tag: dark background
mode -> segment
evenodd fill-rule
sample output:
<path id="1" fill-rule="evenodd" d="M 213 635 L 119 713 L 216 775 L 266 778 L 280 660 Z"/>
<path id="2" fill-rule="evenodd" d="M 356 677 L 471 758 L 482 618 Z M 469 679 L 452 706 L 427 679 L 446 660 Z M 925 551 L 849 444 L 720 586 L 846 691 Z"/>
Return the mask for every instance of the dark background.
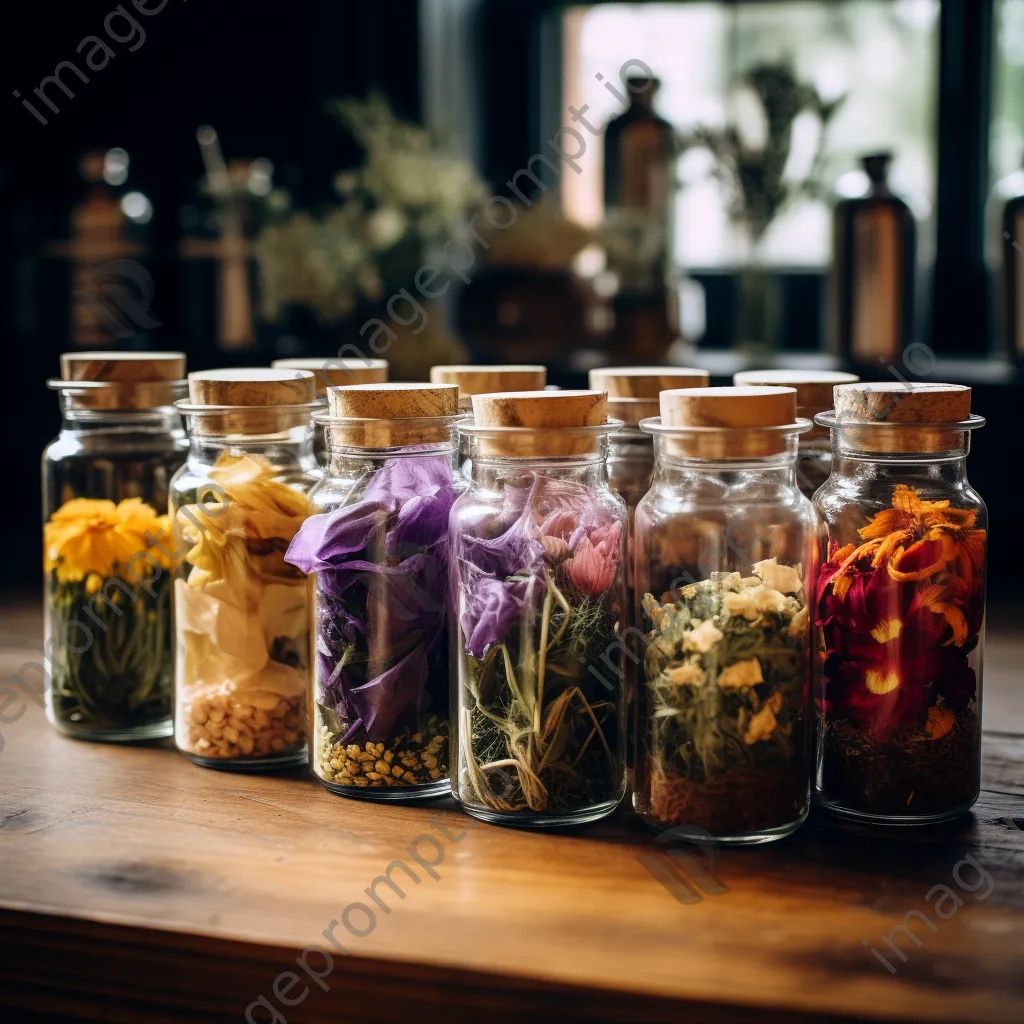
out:
<path id="1" fill-rule="evenodd" d="M 145 18 L 127 1 L 123 6 L 142 26 L 147 39 L 135 52 L 111 41 L 116 56 L 86 84 L 65 73 L 76 98 L 49 91 L 62 110 L 41 126 L 11 94 L 16 89 L 25 96 L 64 59 L 86 67 L 75 47 L 89 34 L 105 38 L 103 18 L 118 5 L 111 0 L 8 5 L 3 14 L 4 144 L 0 153 L 0 300 L 6 391 L 2 417 L 15 500 L 5 502 L 5 527 L 18 542 L 8 546 L 3 583 L 8 587 L 36 586 L 39 574 L 39 453 L 60 427 L 57 400 L 43 383 L 58 372 L 58 354 L 68 346 L 70 285 L 65 266 L 38 258 L 42 243 L 67 236 L 69 212 L 83 191 L 77 165 L 84 149 L 122 146 L 131 156 L 131 182 L 154 202 L 149 234 L 155 291 L 152 312 L 163 324 L 146 339 L 150 347 L 187 350 L 190 370 L 224 363 L 226 357 L 188 337 L 182 317 L 189 283 L 175 251 L 181 235 L 177 212 L 194 194 L 203 169 L 194 133 L 201 123 L 216 125 L 227 157 L 267 157 L 275 163 L 275 180 L 289 188 L 298 206 L 329 197 L 332 173 L 358 156 L 325 108 L 325 99 L 382 90 L 402 116 L 422 119 L 421 55 L 425 28 L 417 0 L 169 0 L 161 12 Z M 947 372 L 947 378 L 976 385 L 974 406 L 991 424 L 977 435 L 970 463 L 972 480 L 992 506 L 994 588 L 1011 594 L 1017 587 L 1016 557 L 998 558 L 1000 547 L 1015 548 L 1024 531 L 1019 463 L 1024 453 L 1019 422 L 1022 390 L 1012 374 L 993 384 L 989 303 L 981 250 L 992 4 L 989 0 L 943 0 L 941 40 L 938 225 L 940 258 L 935 270 L 935 305 L 927 340 L 943 356 L 970 357 Z M 537 148 L 545 82 L 557 75 L 557 5 L 539 0 L 462 2 L 468 27 L 459 58 L 477 111 L 472 125 L 480 171 L 489 182 L 504 182 Z M 793 285 L 794 336 L 813 336 L 824 277 Z M 709 314 L 709 324 L 728 321 L 732 304 L 727 283 Z M 271 354 L 263 352 L 244 361 L 265 363 Z"/>

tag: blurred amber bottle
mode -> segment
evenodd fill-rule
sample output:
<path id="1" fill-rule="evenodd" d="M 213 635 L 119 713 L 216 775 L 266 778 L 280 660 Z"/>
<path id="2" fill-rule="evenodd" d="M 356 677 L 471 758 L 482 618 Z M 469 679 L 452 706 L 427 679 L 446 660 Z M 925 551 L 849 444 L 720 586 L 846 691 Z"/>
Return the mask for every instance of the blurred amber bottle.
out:
<path id="1" fill-rule="evenodd" d="M 861 162 L 870 182 L 866 194 L 860 197 L 840 200 L 835 207 L 833 225 L 833 255 L 829 291 L 829 336 L 831 349 L 845 364 L 862 365 L 896 361 L 910 340 L 912 328 L 916 225 L 909 206 L 890 191 L 886 177 L 892 157 L 888 152 L 864 156 Z"/>

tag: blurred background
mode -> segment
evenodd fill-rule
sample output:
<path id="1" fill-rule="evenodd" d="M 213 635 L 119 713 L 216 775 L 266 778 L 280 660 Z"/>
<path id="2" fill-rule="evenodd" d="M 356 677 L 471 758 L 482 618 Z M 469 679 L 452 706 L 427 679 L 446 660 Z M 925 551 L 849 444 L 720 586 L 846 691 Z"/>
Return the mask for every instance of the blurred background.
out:
<path id="1" fill-rule="evenodd" d="M 5 141 L 0 158 L 0 284 L 8 395 L 3 414 L 18 501 L 8 503 L 4 522 L 26 542 L 11 546 L 4 586 L 22 591 L 38 585 L 38 453 L 60 428 L 56 398 L 44 389 L 62 351 L 77 349 L 181 349 L 191 369 L 267 363 L 282 356 L 385 355 L 396 379 L 423 379 L 434 362 L 544 362 L 554 383 L 581 386 L 590 367 L 612 363 L 675 363 L 707 367 L 718 384 L 745 366 L 849 367 L 868 378 L 955 381 L 975 387 L 974 408 L 989 419 L 970 459 L 972 482 L 989 499 L 997 544 L 1021 528 L 1018 403 L 1024 350 L 1024 0 L 771 0 L 562 4 L 532 0 L 294 0 L 286 5 L 266 0 L 81 0 L 73 6 L 24 5 L 7 15 Z M 992 559 L 993 591 L 1015 594 L 1012 561 Z"/>

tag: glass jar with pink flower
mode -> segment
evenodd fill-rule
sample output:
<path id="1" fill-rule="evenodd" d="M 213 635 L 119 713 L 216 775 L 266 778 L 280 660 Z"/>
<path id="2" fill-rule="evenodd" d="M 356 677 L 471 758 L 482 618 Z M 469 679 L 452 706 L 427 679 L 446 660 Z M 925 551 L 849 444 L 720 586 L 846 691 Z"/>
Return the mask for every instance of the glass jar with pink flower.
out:
<path id="1" fill-rule="evenodd" d="M 285 553 L 285 560 L 311 577 L 313 600 L 313 771 L 325 787 L 338 795 L 389 801 L 431 798 L 449 792 L 449 644 L 448 633 L 449 513 L 462 482 L 454 467 L 458 388 L 453 385 L 369 384 L 327 388 L 328 412 L 318 416 L 329 447 L 324 477 L 309 495 L 309 514 Z"/>
<path id="2" fill-rule="evenodd" d="M 656 467 L 651 489 L 637 507 L 635 521 L 635 580 L 642 632 L 643 670 L 637 693 L 638 717 L 635 810 L 651 827 L 680 836 L 739 844 L 759 843 L 790 835 L 805 819 L 810 804 L 812 651 L 808 626 L 814 555 L 814 512 L 809 500 L 800 492 L 795 470 L 799 434 L 811 428 L 809 420 L 797 418 L 796 393 L 792 388 L 730 387 L 662 391 L 659 416 L 640 425 L 655 438 Z"/>
<path id="3" fill-rule="evenodd" d="M 473 419 L 461 422 L 458 430 L 470 438 L 471 487 L 456 501 L 451 514 L 453 686 L 452 789 L 467 812 L 488 821 L 533 828 L 590 822 L 612 812 L 624 796 L 625 704 L 624 661 L 628 648 L 629 619 L 625 592 L 626 508 L 607 483 L 607 437 L 619 424 L 608 419 L 606 394 L 594 391 L 500 393 L 473 397 Z"/>
<path id="4" fill-rule="evenodd" d="M 831 477 L 814 497 L 822 523 L 820 545 L 824 562 L 817 580 L 814 611 L 824 648 L 817 691 L 820 719 L 816 799 L 821 806 L 840 817 L 880 824 L 919 825 L 955 818 L 974 804 L 980 792 L 982 660 L 984 641 L 987 511 L 966 477 L 970 432 L 985 422 L 971 411 L 971 388 L 942 384 L 847 384 L 834 388 L 835 409 L 816 418 L 831 431 L 834 454 Z"/>

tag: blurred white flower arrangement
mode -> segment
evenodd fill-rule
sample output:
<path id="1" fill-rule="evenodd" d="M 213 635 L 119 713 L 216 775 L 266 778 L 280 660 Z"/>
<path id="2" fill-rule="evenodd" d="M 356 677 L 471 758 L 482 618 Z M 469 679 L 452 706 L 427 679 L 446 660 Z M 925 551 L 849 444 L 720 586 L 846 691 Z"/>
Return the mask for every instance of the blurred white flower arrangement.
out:
<path id="1" fill-rule="evenodd" d="M 479 205 L 489 194 L 471 164 L 447 151 L 423 127 L 400 120 L 382 95 L 372 95 L 366 100 L 339 100 L 331 108 L 366 153 L 361 168 L 337 173 L 334 183 L 340 204 L 318 214 L 298 210 L 262 230 L 255 247 L 260 270 L 262 312 L 267 319 L 275 320 L 286 305 L 309 307 L 323 323 L 344 320 L 369 304 L 378 303 L 411 282 L 430 250 L 458 233 L 468 213 Z"/>

